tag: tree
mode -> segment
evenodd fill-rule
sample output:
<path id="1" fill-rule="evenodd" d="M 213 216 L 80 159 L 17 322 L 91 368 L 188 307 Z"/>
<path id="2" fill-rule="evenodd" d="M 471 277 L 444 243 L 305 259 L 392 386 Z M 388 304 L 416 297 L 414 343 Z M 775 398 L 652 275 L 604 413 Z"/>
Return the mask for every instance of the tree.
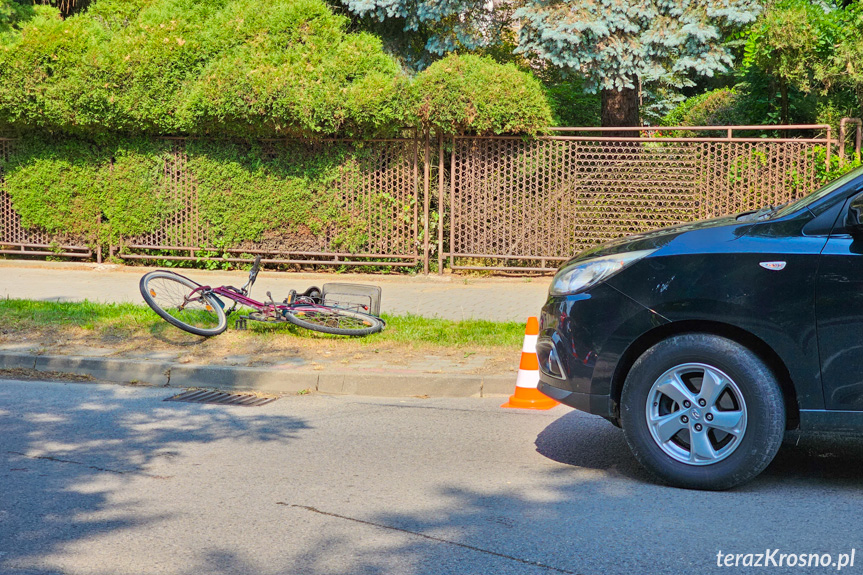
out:
<path id="1" fill-rule="evenodd" d="M 836 25 L 830 27 L 835 34 L 832 53 L 827 66 L 818 67 L 818 77 L 824 84 L 825 89 L 830 89 L 834 87 L 847 88 L 853 90 L 857 100 L 858 109 L 857 114 L 863 116 L 863 38 L 860 33 L 863 28 L 863 6 L 858 3 L 849 3 L 843 10 L 834 12 Z"/>
<path id="2" fill-rule="evenodd" d="M 516 0 L 341 0 L 353 14 L 380 22 L 397 21 L 404 32 L 425 38 L 425 51 L 432 56 L 442 56 L 451 52 L 470 50 L 495 44 L 511 27 L 511 17 Z M 429 58 L 417 58 L 419 68 L 429 65 Z"/>
<path id="3" fill-rule="evenodd" d="M 31 5 L 24 5 L 19 3 L 14 0 L 0 0 L 0 35 L 11 30 L 20 25 L 21 22 L 33 16 L 33 9 Z"/>
<path id="4" fill-rule="evenodd" d="M 813 3 L 808 0 L 781 0 L 766 10 L 748 32 L 744 51 L 743 70 L 748 72 L 754 68 L 772 78 L 771 93 L 779 92 L 779 118 L 782 123 L 788 123 L 791 115 L 791 88 L 807 93 L 818 87 L 819 81 L 829 75 L 828 68 L 833 56 L 834 46 L 839 29 L 836 10 L 821 3 Z"/>
<path id="5" fill-rule="evenodd" d="M 513 16 L 520 24 L 518 52 L 535 55 L 557 66 L 578 72 L 586 78 L 589 90 L 602 92 L 602 126 L 621 127 L 639 125 L 639 87 L 644 82 L 660 82 L 680 87 L 692 84 L 691 75 L 711 76 L 717 72 L 728 70 L 734 60 L 723 40 L 732 30 L 754 21 L 761 9 L 758 0 L 546 0 L 531 2 L 515 11 Z"/>

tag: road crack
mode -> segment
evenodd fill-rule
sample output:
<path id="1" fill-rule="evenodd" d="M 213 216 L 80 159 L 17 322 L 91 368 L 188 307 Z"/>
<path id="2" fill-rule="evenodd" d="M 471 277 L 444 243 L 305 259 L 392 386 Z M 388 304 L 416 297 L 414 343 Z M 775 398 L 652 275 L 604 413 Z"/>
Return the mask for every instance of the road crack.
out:
<path id="1" fill-rule="evenodd" d="M 138 475 L 155 479 L 169 479 L 174 476 L 162 476 L 145 473 L 139 470 L 125 471 L 106 468 L 86 464 L 82 462 L 60 458 L 52 456 L 38 456 L 28 455 L 22 452 L 10 451 L 6 453 L 16 455 L 33 460 L 42 460 L 75 465 L 84 466 L 89 469 L 121 475 Z"/>
<path id="2" fill-rule="evenodd" d="M 390 530 L 418 537 L 437 542 L 455 546 L 531 566 L 537 567 L 564 574 L 571 575 L 578 575 L 578 573 L 538 562 L 528 560 L 466 544 L 396 527 L 341 515 L 334 513 L 320 510 L 314 507 L 294 504 L 290 504 L 283 502 L 277 502 L 277 505 L 281 505 L 305 510 L 317 514 L 349 521 L 382 529 Z"/>

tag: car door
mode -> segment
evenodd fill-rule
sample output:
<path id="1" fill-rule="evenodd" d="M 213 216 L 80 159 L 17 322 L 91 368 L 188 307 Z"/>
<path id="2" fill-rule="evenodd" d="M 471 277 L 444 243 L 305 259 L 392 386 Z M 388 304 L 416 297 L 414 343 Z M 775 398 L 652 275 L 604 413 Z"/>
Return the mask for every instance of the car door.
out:
<path id="1" fill-rule="evenodd" d="M 820 258 L 818 277 L 816 285 L 816 319 L 825 403 L 827 410 L 863 411 L 863 235 L 848 233 L 845 224 L 849 206 L 863 206 L 863 193 L 858 193 L 845 203 Z"/>

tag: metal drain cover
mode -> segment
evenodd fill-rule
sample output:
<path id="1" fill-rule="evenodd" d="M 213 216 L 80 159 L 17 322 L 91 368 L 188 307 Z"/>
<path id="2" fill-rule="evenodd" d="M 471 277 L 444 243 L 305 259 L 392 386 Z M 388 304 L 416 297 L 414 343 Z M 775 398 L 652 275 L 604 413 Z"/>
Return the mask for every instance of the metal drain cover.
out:
<path id="1" fill-rule="evenodd" d="M 227 405 L 252 406 L 261 406 L 272 402 L 279 398 L 276 396 L 266 396 L 251 394 L 230 393 L 217 391 L 201 390 L 189 390 L 187 391 L 165 399 L 164 401 L 171 401 Z"/>

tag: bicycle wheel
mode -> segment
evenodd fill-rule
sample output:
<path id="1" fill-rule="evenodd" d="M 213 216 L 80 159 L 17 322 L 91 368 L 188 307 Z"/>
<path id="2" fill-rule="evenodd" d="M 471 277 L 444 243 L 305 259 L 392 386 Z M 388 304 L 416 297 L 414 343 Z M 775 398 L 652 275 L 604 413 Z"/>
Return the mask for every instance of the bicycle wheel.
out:
<path id="1" fill-rule="evenodd" d="M 228 325 L 221 301 L 215 296 L 197 292 L 193 297 L 189 294 L 200 285 L 181 275 L 163 271 L 154 271 L 143 276 L 140 281 L 140 291 L 146 303 L 161 317 L 173 325 L 192 334 L 203 336 L 212 336 L 223 332 Z"/>
<path id="2" fill-rule="evenodd" d="M 377 317 L 349 310 L 320 306 L 305 306 L 301 305 L 284 310 L 285 317 L 292 323 L 303 328 L 328 334 L 358 336 L 373 334 L 383 330 L 384 322 Z"/>

